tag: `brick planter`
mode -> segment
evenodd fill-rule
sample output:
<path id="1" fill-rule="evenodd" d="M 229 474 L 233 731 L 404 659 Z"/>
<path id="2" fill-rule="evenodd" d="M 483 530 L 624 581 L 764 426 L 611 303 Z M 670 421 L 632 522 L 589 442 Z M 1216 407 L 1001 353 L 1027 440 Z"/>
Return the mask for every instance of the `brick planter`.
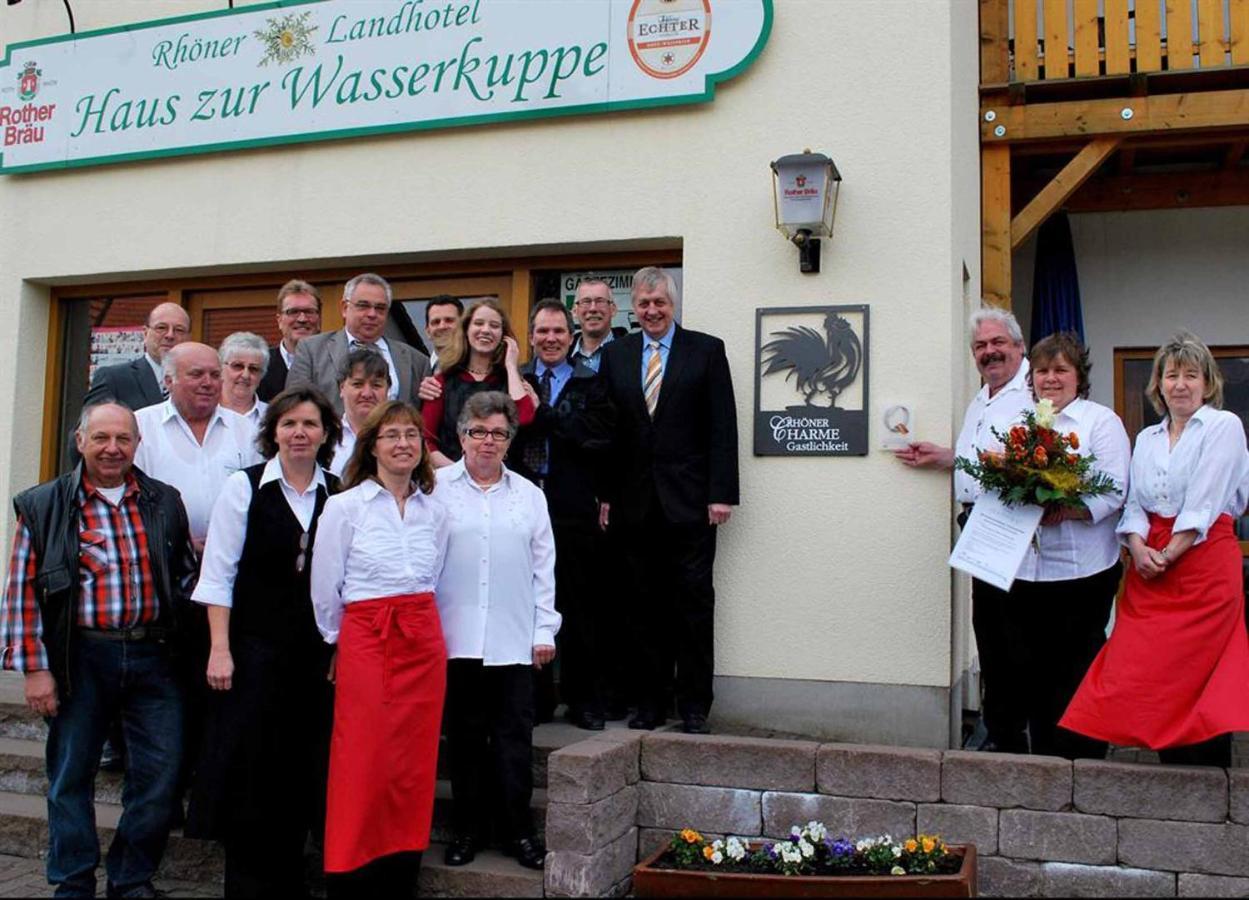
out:
<path id="1" fill-rule="evenodd" d="M 668 849 L 663 847 L 638 864 L 633 871 L 633 894 L 638 897 L 692 897 L 701 898 L 746 897 L 812 898 L 833 897 L 904 898 L 919 897 L 977 897 L 977 872 L 975 845 L 963 847 L 950 846 L 951 850 L 964 858 L 959 873 L 948 875 L 823 876 L 729 873 L 654 868 L 654 864 Z"/>

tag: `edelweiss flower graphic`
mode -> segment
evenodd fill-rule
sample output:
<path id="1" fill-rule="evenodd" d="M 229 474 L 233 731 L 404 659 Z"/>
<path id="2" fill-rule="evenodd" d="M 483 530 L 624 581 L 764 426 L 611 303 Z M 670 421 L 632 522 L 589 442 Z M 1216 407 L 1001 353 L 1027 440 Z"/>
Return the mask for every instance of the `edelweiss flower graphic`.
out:
<path id="1" fill-rule="evenodd" d="M 274 17 L 266 20 L 266 27 L 255 31 L 254 36 L 264 44 L 266 51 L 258 65 L 264 66 L 272 62 L 284 65 L 306 55 L 313 55 L 315 50 L 310 37 L 319 27 L 307 25 L 312 12 L 292 13 L 282 17 Z"/>

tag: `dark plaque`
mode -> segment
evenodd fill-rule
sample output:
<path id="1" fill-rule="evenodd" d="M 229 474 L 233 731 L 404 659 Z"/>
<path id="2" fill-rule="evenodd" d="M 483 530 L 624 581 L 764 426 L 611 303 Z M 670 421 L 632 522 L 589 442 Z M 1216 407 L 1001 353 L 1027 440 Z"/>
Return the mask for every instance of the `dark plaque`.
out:
<path id="1" fill-rule="evenodd" d="M 757 308 L 754 443 L 754 455 L 823 456 L 867 455 L 868 449 L 868 413 L 869 309 L 867 305 Z"/>

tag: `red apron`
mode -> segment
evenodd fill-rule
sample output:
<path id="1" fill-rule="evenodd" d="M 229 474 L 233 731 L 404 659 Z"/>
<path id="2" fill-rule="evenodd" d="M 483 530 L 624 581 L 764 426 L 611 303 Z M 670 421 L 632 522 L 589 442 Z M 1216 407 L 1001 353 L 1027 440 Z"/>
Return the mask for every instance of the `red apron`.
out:
<path id="1" fill-rule="evenodd" d="M 1095 659 L 1059 724 L 1067 729 L 1115 744 L 1160 749 L 1198 743 L 1224 733 L 1249 730 L 1249 639 L 1245 626 L 1242 557 L 1229 515 L 1221 515 L 1210 528 L 1205 541 L 1192 547 L 1162 575 L 1146 581 L 1130 566 L 1111 637 Z M 1150 515 L 1149 547 L 1160 550 L 1170 541 L 1174 519 Z"/>
<path id="2" fill-rule="evenodd" d="M 338 642 L 334 723 L 330 759 L 325 846 L 325 872 L 334 873 L 352 871 L 375 859 L 398 852 L 425 850 L 429 843 L 434 800 L 439 732 L 446 687 L 446 650 L 433 593 L 386 597 L 346 605 Z"/>

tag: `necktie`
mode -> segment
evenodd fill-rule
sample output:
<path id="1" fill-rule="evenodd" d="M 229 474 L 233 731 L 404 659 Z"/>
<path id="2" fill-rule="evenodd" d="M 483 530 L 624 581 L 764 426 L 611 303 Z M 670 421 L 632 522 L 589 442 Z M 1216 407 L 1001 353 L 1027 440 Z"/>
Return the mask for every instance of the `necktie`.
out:
<path id="1" fill-rule="evenodd" d="M 653 419 L 655 412 L 662 382 L 662 372 L 660 350 L 661 344 L 657 341 L 650 341 L 651 355 L 648 362 L 643 389 L 645 401 L 649 414 Z"/>
<path id="2" fill-rule="evenodd" d="M 547 465 L 549 454 L 548 442 L 544 440 L 531 442 L 525 448 L 525 462 L 530 471 L 539 475 L 547 475 Z M 551 390 L 553 374 L 552 370 L 548 369 L 542 375 L 539 382 L 538 393 L 540 404 L 550 406 Z"/>

